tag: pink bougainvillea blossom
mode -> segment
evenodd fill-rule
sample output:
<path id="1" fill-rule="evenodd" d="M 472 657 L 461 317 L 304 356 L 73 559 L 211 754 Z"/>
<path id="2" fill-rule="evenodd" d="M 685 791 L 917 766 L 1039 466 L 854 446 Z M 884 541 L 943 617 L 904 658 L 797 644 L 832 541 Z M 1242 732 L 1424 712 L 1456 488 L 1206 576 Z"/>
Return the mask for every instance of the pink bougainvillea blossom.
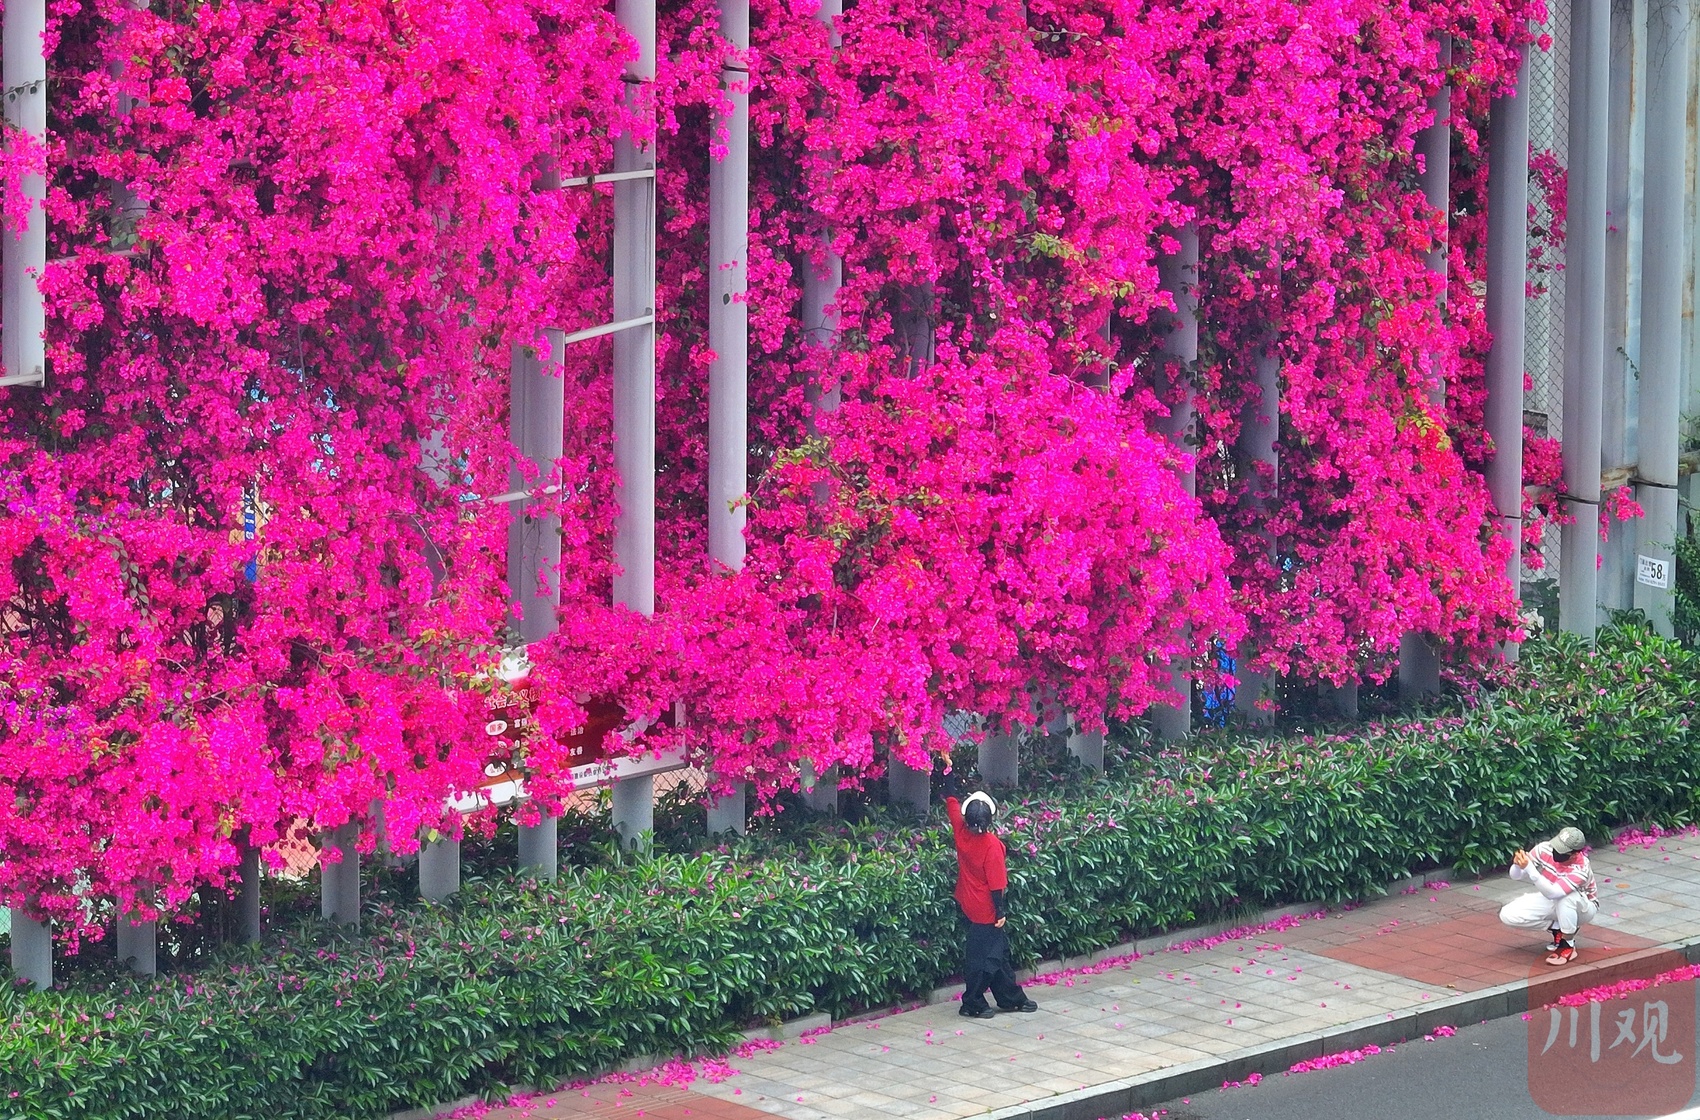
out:
<path id="1" fill-rule="evenodd" d="M 484 704 L 512 635 L 506 554 L 510 512 L 479 500 L 522 483 L 561 525 L 559 585 L 560 630 L 528 649 L 539 729 L 519 752 L 536 814 L 571 789 L 568 737 L 599 703 L 651 728 L 629 751 L 674 748 L 767 803 L 807 765 L 854 783 L 950 749 L 944 716 L 975 711 L 989 732 L 1035 726 L 1069 710 L 1090 731 L 1169 698 L 1175 662 L 1214 685 L 1217 647 L 1259 668 L 1338 682 L 1391 674 L 1402 633 L 1419 630 L 1456 665 L 1485 661 L 1519 625 L 1481 471 L 1494 452 L 1481 428 L 1486 115 L 1545 9 L 1533 0 L 1124 3 L 1120 0 L 863 0 L 826 28 L 811 8 L 755 0 L 752 23 L 748 561 L 728 574 L 706 556 L 707 183 L 726 47 L 709 0 L 661 4 L 657 81 L 630 100 L 621 75 L 635 48 L 601 0 L 352 0 L 332 7 L 251 0 L 139 10 L 125 0 L 55 0 L 46 43 L 54 98 L 45 152 L 7 145 L 0 190 L 47 162 L 47 389 L 0 389 L 0 902 L 92 930 L 119 909 L 150 917 L 229 882 L 245 847 L 307 843 L 355 821 L 364 852 L 494 825 L 444 807 L 481 781 L 490 751 Z M 634 130 L 657 146 L 657 612 L 610 606 L 616 503 L 608 339 L 574 344 L 559 371 L 567 404 L 562 456 L 541 476 L 507 440 L 511 348 L 609 320 L 610 188 L 551 185 L 612 167 L 614 136 Z M 1424 201 L 1414 147 L 1432 92 L 1449 79 L 1457 144 L 1446 290 L 1424 263 L 1443 221 Z M 1157 267 L 1186 224 L 1200 235 L 1200 359 L 1182 370 L 1162 352 L 1174 304 Z M 804 333 L 797 305 L 828 244 L 844 261 L 835 338 Z M 1239 451 L 1246 418 L 1279 413 L 1278 478 Z M 1179 401 L 1188 391 L 1197 420 L 1180 443 L 1160 429 Z M 1538 163 L 1550 211 L 1562 210 L 1561 175 Z M 1261 399 L 1259 370 L 1279 365 L 1280 401 Z M 1553 477 L 1556 448 L 1534 449 L 1535 478 Z"/>

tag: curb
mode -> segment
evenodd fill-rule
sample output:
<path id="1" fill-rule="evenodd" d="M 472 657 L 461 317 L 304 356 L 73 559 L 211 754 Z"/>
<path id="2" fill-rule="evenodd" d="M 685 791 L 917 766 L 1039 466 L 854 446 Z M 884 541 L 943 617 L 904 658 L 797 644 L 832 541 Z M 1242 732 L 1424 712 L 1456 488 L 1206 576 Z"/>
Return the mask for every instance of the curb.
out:
<path id="1" fill-rule="evenodd" d="M 1640 949 L 1589 967 L 1561 972 L 1533 981 L 1521 980 L 1436 1001 L 1421 1008 L 1357 1021 L 1327 1030 L 1248 1047 L 1222 1056 L 1152 1071 L 985 1113 L 986 1120 L 1102 1120 L 1220 1087 L 1224 1081 L 1240 1081 L 1253 1072 L 1266 1076 L 1284 1072 L 1298 1062 L 1369 1046 L 1389 1046 L 1424 1036 L 1440 1025 L 1456 1026 L 1517 1015 L 1553 1002 L 1567 994 L 1645 973 L 1639 966 L 1663 956 L 1679 955 L 1689 964 L 1700 963 L 1700 938 Z"/>

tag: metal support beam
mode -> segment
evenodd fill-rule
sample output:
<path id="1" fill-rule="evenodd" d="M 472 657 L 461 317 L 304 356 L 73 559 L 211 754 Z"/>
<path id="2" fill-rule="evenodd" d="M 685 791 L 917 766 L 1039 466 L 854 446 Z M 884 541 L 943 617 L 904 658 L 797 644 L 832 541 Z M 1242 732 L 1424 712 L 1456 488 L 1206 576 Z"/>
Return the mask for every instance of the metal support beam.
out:
<path id="1" fill-rule="evenodd" d="M 22 223 L 14 213 L 7 213 L 4 231 L 0 231 L 0 386 L 42 386 L 45 380 L 44 305 L 38 282 L 46 264 L 47 226 L 44 205 L 47 178 L 42 172 L 21 175 L 21 194 L 28 209 Z M 4 85 L 4 119 L 9 127 L 39 145 L 45 143 L 47 130 L 47 71 L 42 39 L 46 25 L 46 0 L 17 0 L 5 6 L 0 37 L 0 80 Z"/>
<path id="2" fill-rule="evenodd" d="M 744 560 L 745 499 L 747 487 L 748 306 L 746 302 L 749 237 L 749 77 L 741 53 L 725 62 L 721 94 L 731 110 L 718 120 L 726 138 L 726 157 L 709 162 L 709 201 L 710 205 L 707 336 L 714 355 L 709 368 L 708 432 L 708 539 L 711 562 L 732 571 L 741 570 Z M 749 44 L 749 0 L 720 0 L 720 32 L 737 52 L 747 52 Z"/>
<path id="3" fill-rule="evenodd" d="M 564 385 L 559 370 L 565 354 L 565 337 L 560 331 L 546 331 L 550 351 L 546 361 L 529 346 L 515 344 L 511 351 L 510 438 L 520 455 L 531 463 L 537 481 L 550 481 L 564 446 Z M 510 597 L 520 612 L 519 633 L 522 643 L 538 641 L 553 633 L 558 625 L 561 546 L 559 515 L 530 516 L 527 504 L 511 504 L 508 553 Z M 555 821 L 546 812 L 536 826 L 519 825 L 519 860 L 521 869 L 550 881 L 556 876 Z M 509 480 L 516 489 L 537 484 L 516 467 Z"/>
<path id="4" fill-rule="evenodd" d="M 341 861 L 334 863 L 321 861 L 321 911 L 323 919 L 358 929 L 360 913 L 360 856 L 356 846 L 359 834 L 359 824 L 350 822 L 333 831 L 326 839 L 326 846 L 336 848 L 341 854 Z"/>
<path id="5" fill-rule="evenodd" d="M 461 841 L 446 836 L 421 846 L 418 863 L 419 891 L 422 898 L 437 902 L 442 902 L 459 891 L 461 871 Z"/>
<path id="6" fill-rule="evenodd" d="M 1164 255 L 1159 262 L 1160 283 L 1173 299 L 1177 308 L 1162 352 L 1189 374 L 1198 357 L 1198 301 L 1199 235 L 1196 225 L 1188 225 L 1174 233 L 1179 245 L 1177 252 Z M 1170 666 L 1173 702 L 1153 705 L 1148 714 L 1158 738 L 1173 740 L 1190 733 L 1191 689 L 1190 659 L 1182 657 Z M 1195 420 L 1190 386 L 1170 385 L 1167 370 L 1157 378 L 1159 394 L 1166 397 L 1174 390 L 1181 389 L 1178 399 L 1170 403 L 1171 415 L 1158 422 L 1158 428 L 1181 451 L 1191 456 L 1197 451 L 1189 443 Z M 1196 471 L 1190 466 L 1180 472 L 1181 485 L 1189 495 L 1196 492 Z"/>
<path id="7" fill-rule="evenodd" d="M 528 346 L 514 345 L 511 355 L 510 439 L 521 455 L 530 462 L 539 480 L 550 480 L 564 447 L 564 386 L 559 370 L 564 357 L 564 338 L 560 331 L 546 331 L 551 351 L 546 362 Z M 520 641 L 527 643 L 544 639 L 556 629 L 560 589 L 560 521 L 558 515 L 530 516 L 525 505 L 512 504 L 508 551 L 510 596 L 521 612 Z M 533 483 L 516 467 L 510 477 L 510 484 L 520 490 Z"/>
<path id="8" fill-rule="evenodd" d="M 1609 146 L 1610 54 L 1610 0 L 1572 0 L 1570 59 L 1568 219 L 1565 262 L 1564 385 L 1563 429 L 1565 505 L 1574 522 L 1563 527 L 1560 572 L 1560 628 L 1592 638 L 1596 629 L 1597 609 L 1598 519 L 1599 515 L 1606 264 L 1607 180 Z"/>
<path id="9" fill-rule="evenodd" d="M 613 417 L 618 513 L 615 528 L 613 602 L 647 616 L 655 610 L 655 437 L 656 415 L 655 334 L 653 324 L 613 335 Z M 654 176 L 621 180 L 614 185 L 613 271 L 613 318 L 621 321 L 654 314 L 656 200 Z M 637 45 L 637 55 L 627 62 L 624 77 L 629 108 L 638 112 L 648 99 L 642 87 L 654 81 L 656 70 L 656 0 L 615 0 L 616 20 Z M 615 826 L 628 843 L 652 827 L 653 785 L 651 777 L 617 779 L 612 785 Z M 615 173 L 651 170 L 655 167 L 655 149 L 641 146 L 635 133 L 624 132 L 615 140 Z"/>
<path id="10" fill-rule="evenodd" d="M 37 990 L 46 990 L 53 986 L 53 950 L 50 924 L 30 918 L 20 909 L 13 907 L 9 911 L 10 928 L 9 937 L 12 975 L 17 979 L 29 982 Z"/>
<path id="11" fill-rule="evenodd" d="M 1663 563 L 1664 580 L 1656 578 L 1657 563 L 1639 575 L 1634 590 L 1634 602 L 1664 636 L 1673 635 L 1674 585 L 1674 543 L 1679 532 L 1678 469 L 1682 396 L 1684 249 L 1691 5 L 1688 0 L 1659 0 L 1648 5 L 1648 90 L 1644 166 L 1642 276 L 1640 297 L 1639 474 L 1635 495 L 1647 514 L 1638 525 L 1638 555 Z"/>
<path id="12" fill-rule="evenodd" d="M 1525 367 L 1529 110 L 1529 61 L 1526 53 L 1519 67 L 1515 88 L 1491 100 L 1489 130 L 1489 205 L 1487 239 L 1485 317 L 1493 342 L 1486 361 L 1484 423 L 1495 452 L 1486 469 L 1486 479 L 1495 511 L 1495 526 L 1512 548 L 1505 573 L 1513 598 L 1519 597 L 1523 486 L 1522 481 L 1524 383 Z M 1516 660 L 1516 644 L 1508 643 L 1503 652 L 1508 660 Z"/>
<path id="13" fill-rule="evenodd" d="M 745 61 L 749 45 L 749 0 L 719 0 L 720 32 L 737 53 L 723 65 L 721 94 L 730 110 L 717 120 L 727 143 L 724 159 L 709 158 L 709 249 L 707 334 L 713 357 L 709 370 L 708 429 L 708 548 L 711 567 L 737 573 L 744 566 L 748 456 L 748 338 L 747 269 L 749 249 L 749 79 Z M 744 833 L 747 827 L 747 792 L 744 782 L 733 782 L 733 792 L 709 805 L 709 831 Z"/>

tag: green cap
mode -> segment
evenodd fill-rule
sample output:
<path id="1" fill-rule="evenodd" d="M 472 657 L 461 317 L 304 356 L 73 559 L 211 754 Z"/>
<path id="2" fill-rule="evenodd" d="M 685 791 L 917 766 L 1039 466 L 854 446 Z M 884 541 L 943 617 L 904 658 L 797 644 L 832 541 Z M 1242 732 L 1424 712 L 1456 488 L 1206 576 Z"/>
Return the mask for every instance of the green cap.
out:
<path id="1" fill-rule="evenodd" d="M 1576 827 L 1565 827 L 1560 830 L 1551 842 L 1552 851 L 1557 855 L 1566 855 L 1583 849 L 1586 845 L 1585 835 Z"/>

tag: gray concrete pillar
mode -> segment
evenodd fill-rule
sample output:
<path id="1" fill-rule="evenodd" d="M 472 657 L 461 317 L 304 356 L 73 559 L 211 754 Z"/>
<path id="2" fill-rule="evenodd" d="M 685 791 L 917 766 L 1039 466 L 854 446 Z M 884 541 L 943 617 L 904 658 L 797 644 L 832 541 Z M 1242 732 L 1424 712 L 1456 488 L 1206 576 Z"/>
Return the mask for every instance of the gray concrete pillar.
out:
<path id="1" fill-rule="evenodd" d="M 1691 6 L 1688 0 L 1658 0 L 1648 5 L 1648 92 L 1644 167 L 1642 277 L 1640 296 L 1639 475 L 1635 496 L 1647 513 L 1638 526 L 1637 577 L 1633 600 L 1662 635 L 1673 635 L 1675 542 L 1679 534 L 1678 469 L 1682 396 L 1684 250 Z"/>
<path id="2" fill-rule="evenodd" d="M 459 891 L 461 874 L 461 840 L 445 836 L 420 846 L 418 863 L 419 891 L 421 897 L 434 902 L 442 902 Z"/>
<path id="3" fill-rule="evenodd" d="M 1415 631 L 1406 631 L 1401 637 L 1399 655 L 1398 678 L 1401 700 L 1411 702 L 1438 695 L 1440 689 L 1440 661 L 1425 635 Z"/>
<path id="4" fill-rule="evenodd" d="M 1340 685 L 1325 681 L 1320 683 L 1318 687 L 1319 698 L 1328 709 L 1341 718 L 1356 719 L 1359 714 L 1359 682 L 1354 680 Z"/>
<path id="5" fill-rule="evenodd" d="M 653 831 L 654 792 L 652 774 L 616 780 L 611 786 L 613 824 L 623 847 L 634 850 L 646 843 L 645 836 Z"/>
<path id="6" fill-rule="evenodd" d="M 1238 452 L 1250 479 L 1245 501 L 1254 510 L 1267 510 L 1276 500 L 1279 488 L 1280 360 L 1275 350 L 1279 338 L 1269 337 L 1266 350 L 1256 358 L 1257 399 L 1246 403 L 1242 411 Z M 1273 711 L 1259 703 L 1266 699 L 1273 701 L 1273 674 L 1253 666 L 1260 653 L 1258 635 L 1250 634 L 1238 649 L 1235 673 L 1238 682 L 1233 700 L 1234 712 L 1251 725 L 1263 725 L 1273 722 Z M 1277 542 L 1265 532 L 1259 546 L 1272 565 L 1278 562 Z"/>
<path id="7" fill-rule="evenodd" d="M 518 861 L 520 869 L 538 879 L 553 881 L 558 875 L 558 818 L 544 814 L 536 825 L 519 825 L 518 830 Z"/>
<path id="8" fill-rule="evenodd" d="M 1436 122 L 1417 136 L 1416 149 L 1425 162 L 1419 179 L 1429 206 L 1441 214 L 1450 231 L 1450 154 L 1451 148 L 1449 83 L 1444 80 L 1428 103 Z M 1404 701 L 1413 702 L 1440 692 L 1440 662 L 1423 633 L 1413 630 L 1401 634 L 1398 668 L 1400 695 Z M 1442 284 L 1437 310 L 1444 321 L 1445 290 L 1448 274 L 1448 234 L 1444 234 L 1425 256 L 1428 269 Z M 1440 365 L 1443 353 L 1435 353 L 1436 369 L 1429 388 L 1429 400 L 1439 414 L 1444 415 L 1447 391 Z M 1442 34 L 1438 43 L 1438 63 L 1443 72 L 1450 65 L 1452 52 L 1451 36 Z"/>
<path id="9" fill-rule="evenodd" d="M 119 962 L 126 965 L 138 975 L 151 976 L 157 973 L 157 945 L 156 924 L 152 921 L 131 921 L 128 917 L 120 916 L 115 923 L 115 954 Z"/>
<path id="10" fill-rule="evenodd" d="M 257 944 L 261 942 L 264 930 L 263 923 L 262 877 L 260 850 L 244 840 L 242 844 L 237 895 L 240 937 L 245 944 Z"/>
<path id="11" fill-rule="evenodd" d="M 923 769 L 912 767 L 900 759 L 892 757 L 888 765 L 888 796 L 892 808 L 906 809 L 923 816 L 929 811 L 931 794 L 931 768 Z"/>
<path id="12" fill-rule="evenodd" d="M 354 821 L 332 831 L 325 839 L 325 847 L 338 849 L 342 857 L 339 862 L 333 863 L 321 861 L 321 912 L 323 919 L 358 929 L 360 917 L 360 855 L 357 848 L 359 825 Z"/>
<path id="13" fill-rule="evenodd" d="M 1009 733 L 987 734 L 978 747 L 978 769 L 982 779 L 987 786 L 998 787 L 1011 787 L 1019 784 L 1019 731 Z"/>
<path id="14" fill-rule="evenodd" d="M 12 972 L 15 978 L 29 982 L 36 990 L 45 990 L 53 986 L 53 951 L 51 929 L 48 923 L 30 918 L 21 910 L 15 907 L 10 910 L 10 951 Z"/>
<path id="15" fill-rule="evenodd" d="M 1504 573 L 1514 597 L 1520 595 L 1523 421 L 1525 360 L 1529 119 L 1529 60 L 1524 53 L 1514 90 L 1491 101 L 1489 131 L 1489 210 L 1487 240 L 1485 317 L 1493 342 L 1486 361 L 1484 425 L 1495 449 L 1485 475 L 1495 510 L 1495 526 L 1512 550 Z M 1508 642 L 1502 651 L 1508 660 L 1516 660 L 1516 645 Z"/>
<path id="16" fill-rule="evenodd" d="M 817 774 L 811 761 L 805 760 L 800 765 L 799 783 L 804 802 L 813 811 L 823 813 L 834 813 L 838 810 L 839 790 L 839 775 L 837 766 L 831 767 L 823 774 Z"/>
<path id="17" fill-rule="evenodd" d="M 726 833 L 746 835 L 748 826 L 747 783 L 739 782 L 734 784 L 731 792 L 717 798 L 711 797 L 707 803 L 707 831 L 711 836 Z"/>
<path id="18" fill-rule="evenodd" d="M 1198 359 L 1198 335 L 1199 231 L 1195 224 L 1173 232 L 1179 247 L 1175 253 L 1164 255 L 1159 261 L 1160 284 L 1173 299 L 1177 308 L 1165 337 L 1163 355 L 1181 367 L 1181 376 L 1189 377 Z M 1148 714 L 1160 739 L 1177 739 L 1191 732 L 1191 688 L 1190 659 L 1184 658 L 1173 663 L 1170 674 L 1174 703 L 1154 705 Z M 1178 450 L 1194 456 L 1199 449 L 1194 445 L 1194 410 L 1189 381 L 1172 381 L 1166 369 L 1158 375 L 1157 386 L 1160 396 L 1178 395 L 1169 403 L 1170 415 L 1158 422 L 1158 428 Z M 1181 483 L 1188 495 L 1196 492 L 1196 471 L 1190 467 L 1179 471 Z"/>
<path id="19" fill-rule="evenodd" d="M 1424 167 L 1420 175 L 1420 184 L 1429 206 L 1441 215 L 1448 229 L 1426 254 L 1427 267 L 1441 282 L 1440 309 L 1446 306 L 1445 286 L 1448 275 L 1449 226 L 1451 213 L 1450 192 L 1450 160 L 1451 146 L 1449 81 L 1443 77 L 1452 59 L 1452 39 L 1443 33 L 1437 42 L 1438 62 L 1443 78 L 1437 92 L 1429 98 L 1428 106 L 1434 117 L 1434 123 L 1416 138 L 1416 152 L 1423 158 Z M 1430 401 L 1444 408 L 1446 400 L 1446 386 L 1440 376 L 1436 376 L 1430 386 Z"/>
<path id="20" fill-rule="evenodd" d="M 1608 145 L 1605 333 L 1602 396 L 1602 466 L 1608 474 L 1635 467 L 1635 438 L 1639 325 L 1634 318 L 1639 300 L 1640 279 L 1638 266 L 1642 169 L 1638 144 L 1645 113 L 1645 0 L 1613 4 L 1609 115 L 1612 126 Z M 1624 610 L 1634 605 L 1636 534 L 1632 525 L 1614 526 L 1609 539 L 1601 543 L 1597 595 L 1604 611 Z"/>
<path id="21" fill-rule="evenodd" d="M 1102 731 L 1085 732 L 1071 727 L 1067 740 L 1067 750 L 1086 767 L 1101 774 L 1104 770 L 1105 736 Z"/>
<path id="22" fill-rule="evenodd" d="M 1570 59 L 1568 216 L 1565 261 L 1564 388 L 1563 425 L 1565 508 L 1574 521 L 1561 532 L 1560 628 L 1592 638 L 1597 622 L 1603 368 L 1605 359 L 1605 304 L 1611 36 L 1609 0 L 1572 0 Z"/>

